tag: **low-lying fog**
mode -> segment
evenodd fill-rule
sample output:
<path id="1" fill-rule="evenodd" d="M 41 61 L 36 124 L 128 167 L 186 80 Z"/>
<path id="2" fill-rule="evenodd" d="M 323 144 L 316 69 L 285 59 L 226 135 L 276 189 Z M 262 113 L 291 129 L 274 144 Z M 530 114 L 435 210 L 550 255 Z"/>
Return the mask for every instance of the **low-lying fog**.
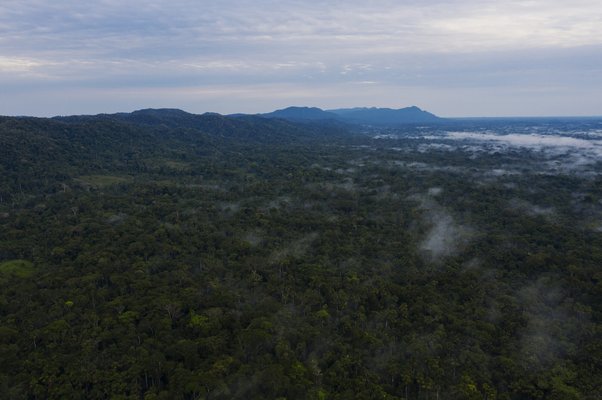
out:
<path id="1" fill-rule="evenodd" d="M 559 173 L 599 174 L 602 168 L 596 168 L 602 159 L 602 122 L 593 122 L 588 124 L 540 124 L 515 126 L 498 125 L 494 127 L 473 127 L 469 129 L 447 129 L 435 128 L 428 130 L 405 132 L 376 132 L 373 137 L 379 142 L 391 141 L 390 149 L 396 151 L 417 151 L 421 153 L 427 153 L 435 151 L 444 152 L 453 152 L 457 151 L 468 154 L 475 158 L 488 155 L 510 155 L 514 157 L 529 156 L 524 158 L 524 165 L 519 162 L 513 167 L 523 167 L 535 161 L 540 172 Z M 400 141 L 406 142 L 406 146 L 400 146 Z M 507 166 L 499 169 L 508 170 Z M 410 142 L 416 142 L 413 146 Z"/>

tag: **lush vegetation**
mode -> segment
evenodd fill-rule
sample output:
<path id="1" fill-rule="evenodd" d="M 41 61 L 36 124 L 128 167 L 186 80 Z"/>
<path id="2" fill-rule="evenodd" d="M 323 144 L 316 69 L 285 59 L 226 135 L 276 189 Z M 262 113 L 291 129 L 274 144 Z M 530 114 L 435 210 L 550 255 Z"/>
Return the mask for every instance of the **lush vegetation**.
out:
<path id="1" fill-rule="evenodd" d="M 588 174 L 542 173 L 537 154 L 527 151 L 475 154 L 434 148 L 424 152 L 423 141 L 404 138 L 377 140 L 337 126 L 298 125 L 276 120 L 185 115 L 172 111 L 55 119 L 1 118 L 0 127 L 0 398 L 15 399 L 503 399 L 598 399 L 602 397 L 602 172 L 599 163 Z M 503 166 L 517 167 L 521 173 L 490 174 Z"/>

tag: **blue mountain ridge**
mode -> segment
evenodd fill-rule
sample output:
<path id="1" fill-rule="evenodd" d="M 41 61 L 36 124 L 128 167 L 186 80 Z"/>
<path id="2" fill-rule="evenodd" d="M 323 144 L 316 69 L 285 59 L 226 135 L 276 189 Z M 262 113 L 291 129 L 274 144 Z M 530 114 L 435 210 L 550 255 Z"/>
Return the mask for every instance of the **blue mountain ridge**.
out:
<path id="1" fill-rule="evenodd" d="M 324 110 L 314 107 L 298 107 L 294 106 L 259 115 L 265 118 L 276 118 L 294 121 L 337 121 L 358 124 L 381 125 L 388 125 L 441 122 L 443 119 L 433 114 L 423 110 L 415 106 L 397 109 L 371 107 L 371 108 L 364 107 L 343 109 Z"/>

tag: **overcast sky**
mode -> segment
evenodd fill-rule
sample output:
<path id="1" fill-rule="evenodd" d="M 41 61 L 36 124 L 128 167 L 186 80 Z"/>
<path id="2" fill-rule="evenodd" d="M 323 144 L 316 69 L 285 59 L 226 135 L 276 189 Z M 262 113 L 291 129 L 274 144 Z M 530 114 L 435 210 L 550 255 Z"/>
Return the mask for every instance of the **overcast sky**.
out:
<path id="1" fill-rule="evenodd" d="M 150 107 L 173 107 L 196 113 L 263 112 L 296 104 L 329 108 L 361 106 L 402 107 L 415 105 L 442 116 L 602 115 L 602 0 L 540 0 L 518 1 L 496 0 L 323 1 L 267 0 L 1 0 L 0 5 L 0 115 L 35 115 L 40 116 L 127 111 Z"/>

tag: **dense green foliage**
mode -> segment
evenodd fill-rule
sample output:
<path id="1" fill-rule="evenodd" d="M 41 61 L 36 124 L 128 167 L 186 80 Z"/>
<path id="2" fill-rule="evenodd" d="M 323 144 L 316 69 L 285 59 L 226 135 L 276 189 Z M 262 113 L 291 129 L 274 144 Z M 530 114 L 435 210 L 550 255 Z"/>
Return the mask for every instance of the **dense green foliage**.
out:
<path id="1" fill-rule="evenodd" d="M 474 156 L 465 152 L 421 148 L 422 141 L 413 139 L 379 140 L 344 132 L 341 127 L 300 125 L 250 118 L 179 115 L 173 112 L 66 118 L 56 120 L 1 118 L 0 128 L 0 398 L 15 399 L 545 399 L 597 399 L 602 398 L 602 223 L 602 167 L 594 165 L 594 174 L 542 173 L 537 155 L 527 150 Z M 517 166 L 521 174 L 489 174 L 502 166 Z"/>

